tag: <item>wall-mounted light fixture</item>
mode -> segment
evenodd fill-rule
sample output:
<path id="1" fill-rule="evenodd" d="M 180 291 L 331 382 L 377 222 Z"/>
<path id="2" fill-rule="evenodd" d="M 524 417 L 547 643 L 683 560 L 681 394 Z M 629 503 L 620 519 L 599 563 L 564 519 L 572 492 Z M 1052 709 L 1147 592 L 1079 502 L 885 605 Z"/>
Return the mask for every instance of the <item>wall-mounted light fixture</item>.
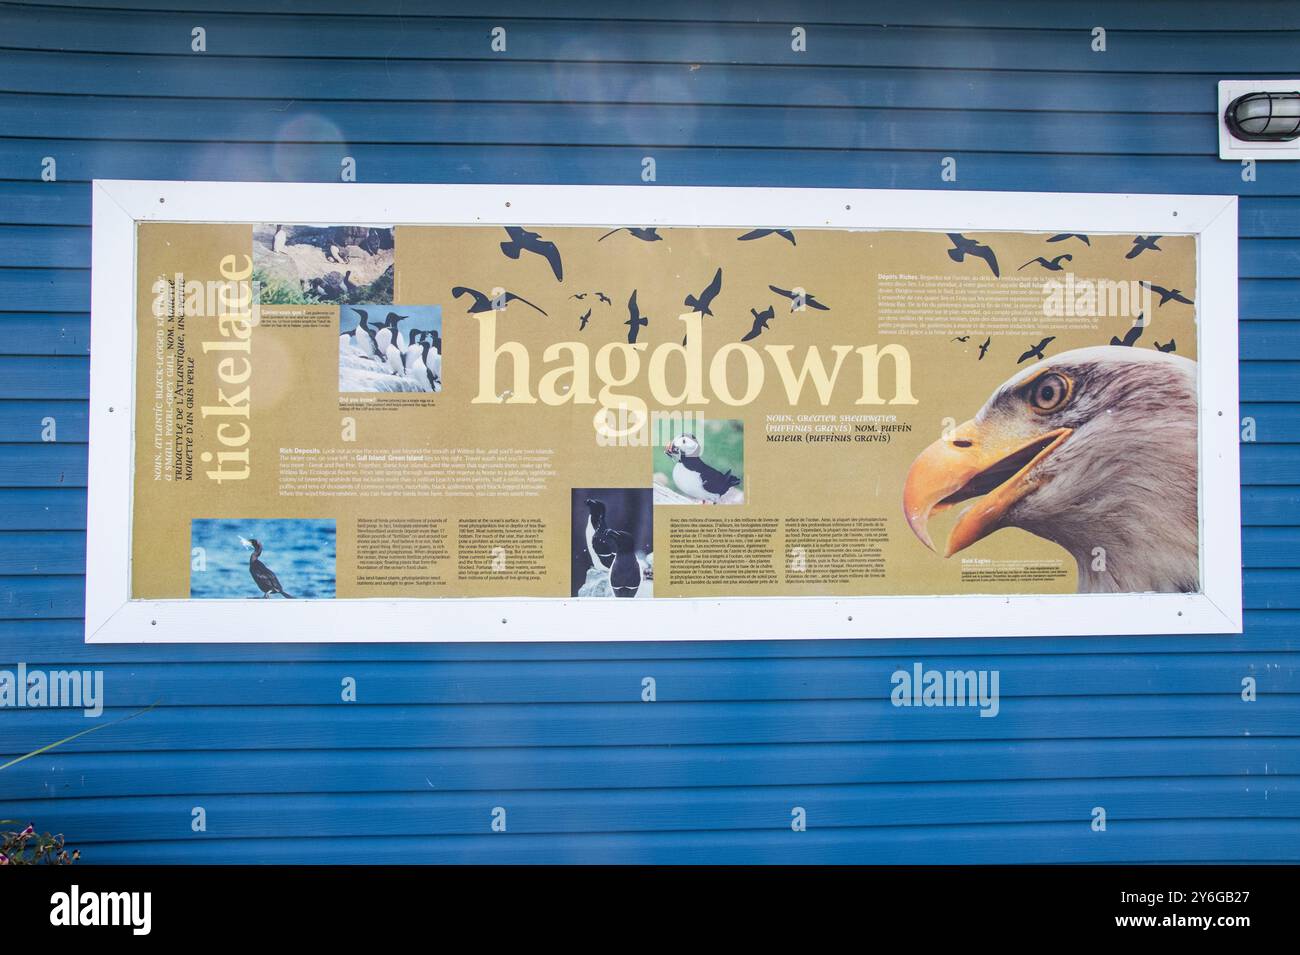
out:
<path id="1" fill-rule="evenodd" d="M 1261 80 L 1257 81 L 1223 81 L 1219 82 L 1220 147 L 1219 154 L 1221 159 L 1300 159 L 1300 80 Z"/>
<path id="2" fill-rule="evenodd" d="M 1300 91 L 1286 92 L 1257 92 L 1245 94 L 1234 99 L 1227 108 L 1224 117 L 1230 132 L 1237 139 L 1254 142 L 1289 142 L 1300 138 Z"/>

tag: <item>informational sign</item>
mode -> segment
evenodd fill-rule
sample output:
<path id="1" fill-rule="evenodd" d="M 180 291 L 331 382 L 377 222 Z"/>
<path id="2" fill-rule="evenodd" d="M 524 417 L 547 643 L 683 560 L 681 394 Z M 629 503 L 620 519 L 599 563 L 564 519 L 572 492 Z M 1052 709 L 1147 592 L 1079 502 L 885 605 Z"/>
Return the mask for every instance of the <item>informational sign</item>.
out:
<path id="1" fill-rule="evenodd" d="M 1205 231 L 1230 200 L 1144 197 L 1147 228 L 1112 226 L 1080 197 L 1062 197 L 1070 208 L 974 219 L 953 194 L 945 225 L 929 210 L 906 226 L 907 194 L 842 193 L 840 222 L 780 191 L 391 187 L 367 210 L 354 187 L 274 187 L 113 183 L 138 195 L 179 191 L 185 214 L 131 216 L 130 301 L 95 302 L 92 356 L 108 337 L 131 346 L 106 388 L 130 384 L 108 427 L 130 418 L 129 446 L 111 449 L 129 476 L 129 499 L 93 503 L 125 512 L 129 544 L 124 607 L 146 608 L 131 633 L 113 625 L 100 639 L 626 639 L 853 636 L 907 633 L 1127 632 L 1239 627 L 1239 580 L 1223 580 L 1209 545 L 1240 549 L 1235 518 L 1212 520 L 1207 489 L 1236 489 L 1235 449 L 1220 443 L 1235 420 L 1235 317 L 1206 305 L 1228 301 L 1235 276 L 1207 268 Z M 252 190 L 251 217 L 231 222 L 229 191 Z M 869 212 L 885 194 L 900 211 L 875 222 Z M 1228 375 L 1233 387 L 1208 390 L 1209 375 Z M 216 619 L 240 622 L 242 632 L 217 633 Z M 1033 621 L 1011 619 L 1031 608 L 1053 608 Z"/>

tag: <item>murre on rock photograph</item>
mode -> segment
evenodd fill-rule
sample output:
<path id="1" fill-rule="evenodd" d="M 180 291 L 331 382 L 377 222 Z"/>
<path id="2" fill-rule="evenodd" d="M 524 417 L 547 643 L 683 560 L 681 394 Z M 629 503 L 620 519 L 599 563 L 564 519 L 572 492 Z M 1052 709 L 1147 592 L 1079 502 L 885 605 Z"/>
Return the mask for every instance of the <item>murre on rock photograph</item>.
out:
<path id="1" fill-rule="evenodd" d="M 648 598 L 653 596 L 653 498 L 649 488 L 574 488 L 571 492 L 572 581 L 571 596 L 578 597 Z"/>
<path id="2" fill-rule="evenodd" d="M 217 518 L 191 520 L 191 542 L 190 599 L 327 599 L 336 597 L 336 527 L 333 519 L 247 519 Z"/>
<path id="3" fill-rule="evenodd" d="M 339 369 L 338 386 L 339 393 L 378 392 L 416 392 L 433 393 L 442 391 L 443 347 L 441 305 L 377 305 L 368 303 L 363 305 L 340 305 Z"/>
<path id="4" fill-rule="evenodd" d="M 744 464 L 744 422 L 738 419 L 706 419 L 695 417 L 661 416 L 654 419 L 653 490 L 655 504 L 674 505 L 735 505 L 745 503 Z"/>
<path id="5" fill-rule="evenodd" d="M 261 305 L 356 303 L 391 303 L 393 299 L 395 250 L 395 229 L 369 226 L 326 226 L 272 223 L 255 225 L 253 229 L 253 278 L 256 300 Z"/>

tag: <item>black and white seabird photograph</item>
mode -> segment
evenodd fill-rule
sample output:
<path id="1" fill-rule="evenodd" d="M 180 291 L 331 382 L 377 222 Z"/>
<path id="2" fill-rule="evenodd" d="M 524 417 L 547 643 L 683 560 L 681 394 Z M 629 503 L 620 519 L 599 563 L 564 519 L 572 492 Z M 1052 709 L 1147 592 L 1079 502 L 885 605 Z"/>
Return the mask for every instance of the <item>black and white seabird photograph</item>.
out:
<path id="1" fill-rule="evenodd" d="M 744 474 L 744 422 L 737 419 L 675 419 L 666 417 L 655 419 L 656 447 L 652 479 L 655 503 L 669 505 L 735 505 L 745 503 Z"/>
<path id="2" fill-rule="evenodd" d="M 389 392 L 437 393 L 443 390 L 443 350 L 441 306 L 375 305 L 340 305 L 338 389 L 340 393 Z"/>
<path id="3" fill-rule="evenodd" d="M 653 498 L 649 488 L 574 488 L 571 492 L 572 527 L 572 580 L 571 595 L 575 597 L 648 598 L 653 596 Z"/>
<path id="4" fill-rule="evenodd" d="M 190 547 L 190 599 L 325 599 L 335 597 L 336 553 L 336 527 L 333 519 L 192 519 Z"/>

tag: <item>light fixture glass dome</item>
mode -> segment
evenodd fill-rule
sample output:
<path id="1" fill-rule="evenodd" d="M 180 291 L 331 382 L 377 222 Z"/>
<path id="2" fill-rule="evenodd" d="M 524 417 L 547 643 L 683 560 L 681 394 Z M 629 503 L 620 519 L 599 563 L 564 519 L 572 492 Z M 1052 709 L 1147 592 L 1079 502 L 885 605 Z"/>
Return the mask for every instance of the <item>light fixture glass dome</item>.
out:
<path id="1" fill-rule="evenodd" d="M 1233 100 L 1226 109 L 1224 119 L 1232 135 L 1239 140 L 1285 142 L 1300 138 L 1300 91 L 1294 92 L 1260 92 L 1248 93 Z"/>

